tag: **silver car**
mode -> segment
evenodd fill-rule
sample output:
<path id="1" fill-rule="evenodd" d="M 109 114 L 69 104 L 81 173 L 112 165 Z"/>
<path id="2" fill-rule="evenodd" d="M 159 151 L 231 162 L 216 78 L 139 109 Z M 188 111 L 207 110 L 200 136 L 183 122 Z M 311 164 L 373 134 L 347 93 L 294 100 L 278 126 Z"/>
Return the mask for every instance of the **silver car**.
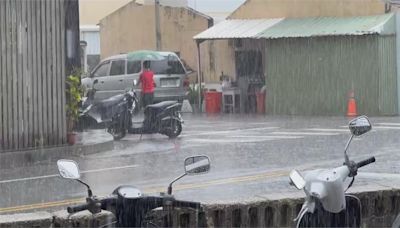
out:
<path id="1" fill-rule="evenodd" d="M 82 79 L 82 84 L 87 88 L 92 88 L 94 80 L 98 80 L 98 82 L 95 86 L 96 92 L 94 100 L 102 100 L 121 93 L 128 89 L 132 88 L 134 80 L 139 80 L 144 60 L 130 60 L 127 54 L 123 54 L 109 57 L 105 59 L 90 73 L 89 77 Z M 151 60 L 151 69 L 154 73 L 154 79 L 156 86 L 154 96 L 154 102 L 169 100 L 176 100 L 182 102 L 188 94 L 189 81 L 186 70 L 178 56 L 172 52 L 157 52 L 166 58 L 162 60 Z M 136 92 L 140 94 L 140 88 L 135 88 Z"/>

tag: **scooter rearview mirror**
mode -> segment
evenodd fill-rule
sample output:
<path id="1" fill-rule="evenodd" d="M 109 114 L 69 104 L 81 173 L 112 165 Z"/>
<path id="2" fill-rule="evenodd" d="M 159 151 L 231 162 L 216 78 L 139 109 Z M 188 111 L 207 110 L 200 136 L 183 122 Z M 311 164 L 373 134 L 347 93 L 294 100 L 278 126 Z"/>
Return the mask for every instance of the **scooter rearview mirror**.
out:
<path id="1" fill-rule="evenodd" d="M 301 175 L 297 170 L 292 170 L 290 173 L 290 178 L 291 184 L 293 184 L 296 188 L 300 190 L 304 188 L 306 183 L 304 179 Z"/>
<path id="2" fill-rule="evenodd" d="M 194 157 L 190 157 L 186 158 L 184 163 L 185 167 L 185 173 L 188 175 L 194 175 L 203 174 L 209 172 L 210 168 L 210 161 L 208 157 L 206 156 L 192 156 Z"/>
<path id="3" fill-rule="evenodd" d="M 77 162 L 70 160 L 60 159 L 62 160 L 58 160 L 57 163 L 58 169 L 61 176 L 62 177 L 66 179 L 71 179 L 75 180 L 79 182 L 87 187 L 88 195 L 90 197 L 93 195 L 89 185 L 84 182 L 80 180 L 80 171 Z"/>
<path id="4" fill-rule="evenodd" d="M 184 163 L 185 173 L 174 179 L 169 185 L 167 191 L 168 195 L 172 195 L 172 185 L 177 181 L 187 175 L 195 175 L 207 173 L 210 169 L 210 161 L 209 157 L 205 156 L 192 156 L 194 157 L 190 157 L 186 158 Z"/>
<path id="5" fill-rule="evenodd" d="M 359 136 L 366 133 L 372 129 L 371 123 L 370 122 L 367 116 L 360 116 L 354 119 L 349 122 L 349 127 L 351 134 L 351 136 L 348 141 L 345 147 L 344 154 L 345 160 L 345 164 L 349 166 L 350 164 L 349 155 L 348 157 L 347 150 L 354 136 Z"/>
<path id="6" fill-rule="evenodd" d="M 354 119 L 349 122 L 349 128 L 353 136 L 359 136 L 366 133 L 372 129 L 371 124 L 369 120 L 366 116 L 361 116 Z"/>
<path id="7" fill-rule="evenodd" d="M 71 160 L 67 160 L 61 159 L 63 160 L 58 160 L 57 163 L 58 169 L 61 176 L 66 179 L 72 179 L 76 180 L 80 179 L 80 173 L 78 165 L 75 161 Z"/>

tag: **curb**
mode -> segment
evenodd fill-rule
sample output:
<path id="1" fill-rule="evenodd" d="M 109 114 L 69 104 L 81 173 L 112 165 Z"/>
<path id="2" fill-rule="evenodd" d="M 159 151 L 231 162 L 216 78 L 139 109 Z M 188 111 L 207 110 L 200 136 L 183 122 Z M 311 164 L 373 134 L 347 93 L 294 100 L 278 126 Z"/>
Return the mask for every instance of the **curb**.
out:
<path id="1" fill-rule="evenodd" d="M 78 144 L 73 146 L 65 145 L 54 147 L 40 148 L 17 151 L 6 152 L 0 153 L 0 169 L 4 169 L 16 167 L 25 167 L 34 165 L 44 161 L 48 161 L 57 160 L 63 158 L 86 155 L 112 150 L 114 147 L 114 141 L 110 135 L 110 139 L 106 139 L 100 143 L 82 144 Z"/>

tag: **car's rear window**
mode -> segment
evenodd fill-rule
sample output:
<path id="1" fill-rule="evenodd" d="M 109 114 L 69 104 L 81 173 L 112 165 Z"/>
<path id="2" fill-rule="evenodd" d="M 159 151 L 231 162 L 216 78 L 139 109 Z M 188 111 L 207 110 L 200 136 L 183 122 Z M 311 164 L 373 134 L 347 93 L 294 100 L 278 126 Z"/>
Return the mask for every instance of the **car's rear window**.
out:
<path id="1" fill-rule="evenodd" d="M 151 65 L 150 67 L 154 74 L 185 74 L 185 71 L 180 61 L 175 57 L 173 57 L 171 61 L 171 58 L 169 62 L 168 63 L 168 59 L 156 61 L 151 61 Z"/>
<path id="2" fill-rule="evenodd" d="M 124 60 L 116 60 L 112 62 L 111 67 L 110 74 L 111 76 L 116 75 L 124 75 L 125 73 L 125 67 L 126 61 Z"/>
<path id="3" fill-rule="evenodd" d="M 140 72 L 141 70 L 141 62 L 139 61 L 129 61 L 128 59 L 127 72 L 129 74 L 135 74 Z"/>

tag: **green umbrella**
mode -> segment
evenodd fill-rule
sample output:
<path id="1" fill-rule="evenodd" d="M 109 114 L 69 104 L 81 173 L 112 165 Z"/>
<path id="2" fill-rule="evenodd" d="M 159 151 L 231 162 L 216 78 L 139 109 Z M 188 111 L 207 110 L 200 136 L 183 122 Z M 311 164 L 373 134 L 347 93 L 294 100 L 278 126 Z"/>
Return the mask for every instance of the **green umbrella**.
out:
<path id="1" fill-rule="evenodd" d="M 136 51 L 128 53 L 128 55 L 127 57 L 129 61 L 134 61 L 147 60 L 154 61 L 161 60 L 165 59 L 165 56 L 162 56 L 159 52 L 153 51 L 143 50 L 141 51 Z"/>

